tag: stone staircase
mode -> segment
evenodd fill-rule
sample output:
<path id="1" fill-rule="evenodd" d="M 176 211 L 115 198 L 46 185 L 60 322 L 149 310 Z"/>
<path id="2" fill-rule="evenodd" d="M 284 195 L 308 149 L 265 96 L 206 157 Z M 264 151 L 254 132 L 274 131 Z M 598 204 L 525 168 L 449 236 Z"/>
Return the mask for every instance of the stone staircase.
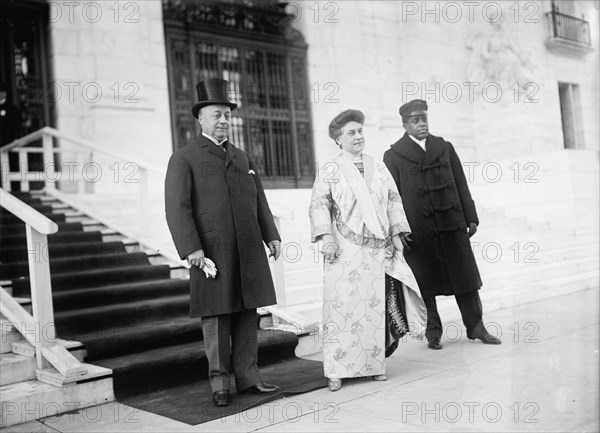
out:
<path id="1" fill-rule="evenodd" d="M 110 355 L 128 345 L 137 346 L 133 356 L 145 351 L 142 342 L 135 340 L 141 328 L 153 326 L 159 333 L 163 328 L 172 330 L 160 350 L 173 352 L 178 358 L 182 354 L 176 349 L 182 347 L 195 355 L 201 345 L 195 337 L 199 328 L 199 320 L 188 320 L 189 297 L 188 270 L 179 262 L 175 262 L 66 204 L 40 191 L 33 191 L 31 197 L 21 195 L 21 199 L 59 220 L 59 233 L 51 235 L 47 251 L 37 251 L 39 259 L 50 259 L 54 289 L 53 298 L 56 326 L 63 339 L 73 333 L 95 344 L 113 338 L 112 331 L 98 328 L 102 314 L 110 310 L 117 320 L 132 320 L 132 326 L 116 329 L 120 333 L 112 346 L 103 349 L 108 359 L 90 361 L 103 366 L 82 362 L 89 354 L 85 345 L 78 341 L 58 340 L 87 369 L 87 373 L 74 379 L 63 380 L 50 372 L 36 369 L 35 350 L 4 316 L 0 323 L 0 428 L 116 400 Z M 0 253 L 0 286 L 31 314 L 31 300 L 28 294 L 28 277 L 27 254 L 19 245 L 25 242 L 23 223 L 3 220 L 0 226 L 0 238 L 4 241 Z M 123 269 L 123 278 L 131 279 L 131 268 L 135 266 L 165 271 L 168 279 L 144 279 L 128 282 L 124 280 L 112 292 L 102 285 L 103 274 Z M 146 325 L 142 323 L 135 327 L 135 317 L 141 313 L 151 316 L 164 308 L 174 310 L 181 319 L 182 338 L 172 326 L 173 319 Z M 260 325 L 264 334 L 278 326 L 267 311 L 260 309 Z M 317 352 L 308 338 L 297 347 L 298 355 Z M 114 365 L 127 364 L 127 355 L 115 358 Z M 171 338 L 183 344 L 179 346 L 169 346 Z M 64 244 L 60 242 L 67 235 L 72 243 Z M 153 292 L 162 298 L 147 300 Z M 164 291 L 178 295 L 165 298 Z M 125 288 L 120 286 L 127 286 L 127 298 L 122 300 Z M 117 262 L 130 267 L 115 268 Z M 82 273 L 91 274 L 83 281 Z M 140 305 L 133 314 L 133 304 Z M 138 360 L 142 371 L 144 367 L 143 362 Z M 284 329 L 296 332 L 295 327 Z M 156 303 L 156 309 L 149 310 Z"/>
<path id="2" fill-rule="evenodd" d="M 598 264 L 599 260 L 598 230 L 551 229 L 549 223 L 529 223 L 526 218 L 507 217 L 502 210 L 484 210 L 480 214 L 481 226 L 471 242 L 484 284 L 481 293 L 485 311 L 491 311 L 508 307 L 516 302 L 524 303 L 598 286 L 599 282 Z M 322 261 L 310 246 L 308 237 L 298 230 L 294 241 L 303 247 L 304 254 L 299 259 L 287 258 L 285 277 L 288 309 L 303 317 L 302 328 L 321 321 L 322 295 Z M 438 301 L 440 312 L 446 320 L 459 318 L 457 307 L 451 298 L 440 297 Z M 309 229 L 296 221 L 289 227 Z M 289 232 L 287 239 L 292 239 Z"/>
<path id="3" fill-rule="evenodd" d="M 480 293 L 486 312 L 599 286 L 598 167 L 598 152 L 564 152 L 542 155 L 536 158 L 538 170 L 537 182 L 529 184 L 515 183 L 510 167 L 524 167 L 532 158 L 501 162 L 505 173 L 512 174 L 501 181 L 493 183 L 477 182 L 470 187 L 478 208 L 480 223 L 478 232 L 471 240 L 473 249 L 484 284 Z M 303 190 L 288 194 L 277 191 L 267 191 L 269 201 L 289 210 L 290 220 L 282 220 L 282 236 L 284 240 L 284 255 L 287 310 L 301 328 L 310 329 L 321 321 L 322 295 L 322 259 L 310 242 L 310 226 L 308 218 L 310 190 Z M 460 314 L 453 297 L 438 297 L 438 308 L 444 320 L 460 320 Z M 579 184 L 587 186 L 585 190 L 570 191 Z M 565 194 L 557 200 L 556 191 Z"/>
<path id="4" fill-rule="evenodd" d="M 46 370 L 36 370 L 35 349 L 24 338 L 10 322 L 5 319 L 0 319 L 0 427 L 5 427 L 70 411 L 109 402 L 114 400 L 111 369 L 85 363 L 81 364 L 88 370 L 86 374 L 69 383 L 55 383 L 56 376 Z M 85 350 L 82 343 L 60 340 L 58 341 L 76 358 L 82 363 L 85 356 Z"/>
<path id="5" fill-rule="evenodd" d="M 69 411 L 93 406 L 115 400 L 112 369 L 83 362 L 88 352 L 82 342 L 58 339 L 58 343 L 65 347 L 88 370 L 85 375 L 66 380 L 46 369 L 36 370 L 35 349 L 4 316 L 0 314 L 0 428 Z M 156 252 L 143 248 L 139 243 L 53 198 L 45 195 L 40 191 L 34 191 L 31 195 L 42 204 L 32 206 L 39 208 L 50 207 L 55 214 L 61 214 L 60 231 L 54 238 L 67 235 L 73 230 L 79 230 L 83 241 L 89 233 L 101 232 L 101 241 L 108 245 L 117 243 L 124 245 L 125 251 L 132 257 L 142 254 L 146 255 L 151 265 L 169 265 L 171 278 L 187 278 L 187 270 L 179 264 L 170 261 Z M 1 268 L 0 284 L 9 294 L 13 295 L 13 285 L 27 274 L 27 257 L 16 257 L 21 252 L 17 249 L 3 244 L 1 264 L 10 268 Z M 67 244 L 71 247 L 64 250 L 65 258 L 54 258 L 51 263 L 53 275 L 85 268 L 88 264 L 75 258 L 76 250 L 85 255 L 85 251 L 79 251 L 75 244 Z M 7 241 L 19 238 L 22 224 L 7 225 L 3 221 L 1 237 Z M 31 313 L 31 300 L 29 296 L 13 296 L 27 312 Z M 54 293 L 54 303 L 58 310 L 57 316 L 65 315 L 59 312 L 67 306 L 60 306 L 62 293 Z M 60 255 L 61 246 L 49 245 L 50 253 Z M 48 250 L 36 252 L 41 260 L 48 258 Z M 117 255 L 107 254 L 108 261 L 114 261 Z"/>

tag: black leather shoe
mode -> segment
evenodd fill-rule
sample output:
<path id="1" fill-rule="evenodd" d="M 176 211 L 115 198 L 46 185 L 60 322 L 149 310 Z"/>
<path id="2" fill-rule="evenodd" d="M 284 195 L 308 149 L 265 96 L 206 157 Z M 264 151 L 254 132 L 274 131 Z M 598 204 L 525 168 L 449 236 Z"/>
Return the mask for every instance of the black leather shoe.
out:
<path id="1" fill-rule="evenodd" d="M 434 350 L 438 350 L 442 349 L 443 346 L 441 345 L 440 340 L 439 338 L 436 338 L 428 341 L 428 346 L 429 348 Z"/>
<path id="2" fill-rule="evenodd" d="M 501 340 L 498 338 L 488 333 L 486 333 L 483 335 L 474 337 L 480 340 L 485 344 L 494 344 L 496 345 L 501 344 Z"/>
<path id="3" fill-rule="evenodd" d="M 213 402 L 215 406 L 219 407 L 226 406 L 230 403 L 230 399 L 229 390 L 220 390 L 213 393 Z"/>
<path id="4" fill-rule="evenodd" d="M 498 338 L 490 334 L 481 322 L 474 328 L 474 329 L 470 336 L 468 331 L 467 337 L 472 340 L 477 339 L 481 340 L 485 344 L 497 344 L 495 345 L 501 344 L 501 340 Z"/>
<path id="5" fill-rule="evenodd" d="M 239 391 L 240 394 L 252 393 L 257 394 L 271 393 L 276 391 L 280 388 L 278 386 L 269 384 L 262 382 L 260 382 L 250 387 L 243 390 Z"/>

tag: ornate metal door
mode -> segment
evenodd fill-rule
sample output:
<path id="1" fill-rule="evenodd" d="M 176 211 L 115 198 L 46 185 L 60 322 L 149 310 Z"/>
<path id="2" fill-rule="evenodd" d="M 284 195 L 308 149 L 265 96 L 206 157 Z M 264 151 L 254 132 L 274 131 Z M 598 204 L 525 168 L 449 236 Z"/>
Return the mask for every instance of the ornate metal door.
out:
<path id="1" fill-rule="evenodd" d="M 191 143 L 200 132 L 198 123 L 191 115 L 190 109 L 197 99 L 195 84 L 208 78 L 224 78 L 231 82 L 230 99 L 239 105 L 233 113 L 233 128 L 231 140 L 235 145 L 245 150 L 259 167 L 266 187 L 294 188 L 311 186 L 313 179 L 313 155 L 308 98 L 308 82 L 306 74 L 306 46 L 300 34 L 289 26 L 290 18 L 278 4 L 250 6 L 231 3 L 215 4 L 164 1 L 164 17 L 168 60 L 173 140 L 175 149 Z"/>

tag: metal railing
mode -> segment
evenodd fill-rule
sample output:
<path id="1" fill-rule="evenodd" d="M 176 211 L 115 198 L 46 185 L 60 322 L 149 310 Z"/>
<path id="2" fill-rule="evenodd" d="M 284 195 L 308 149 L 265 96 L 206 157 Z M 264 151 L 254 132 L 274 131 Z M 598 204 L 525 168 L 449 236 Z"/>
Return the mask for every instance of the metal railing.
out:
<path id="1" fill-rule="evenodd" d="M 588 21 L 553 10 L 546 13 L 550 24 L 550 31 L 552 36 L 558 38 L 586 45 L 591 46 L 591 42 L 590 27 Z"/>

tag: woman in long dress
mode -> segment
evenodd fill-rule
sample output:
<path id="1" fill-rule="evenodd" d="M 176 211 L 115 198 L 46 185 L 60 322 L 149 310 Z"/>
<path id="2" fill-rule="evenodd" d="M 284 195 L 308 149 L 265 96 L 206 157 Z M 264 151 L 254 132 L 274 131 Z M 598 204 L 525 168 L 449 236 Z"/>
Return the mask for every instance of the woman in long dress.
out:
<path id="1" fill-rule="evenodd" d="M 385 373 L 386 328 L 385 273 L 392 257 L 402 257 L 403 238 L 411 233 L 395 183 L 385 165 L 363 152 L 365 145 L 363 130 L 364 116 L 359 110 L 346 110 L 334 118 L 329 126 L 329 135 L 341 149 L 340 153 L 328 162 L 320 165 L 314 183 L 310 207 L 311 232 L 312 242 L 322 242 L 321 252 L 324 257 L 323 332 L 324 373 L 331 391 L 340 390 L 343 377 L 371 377 L 375 380 L 387 380 Z M 403 272 L 412 275 L 406 264 L 396 263 L 396 267 L 403 267 Z"/>

